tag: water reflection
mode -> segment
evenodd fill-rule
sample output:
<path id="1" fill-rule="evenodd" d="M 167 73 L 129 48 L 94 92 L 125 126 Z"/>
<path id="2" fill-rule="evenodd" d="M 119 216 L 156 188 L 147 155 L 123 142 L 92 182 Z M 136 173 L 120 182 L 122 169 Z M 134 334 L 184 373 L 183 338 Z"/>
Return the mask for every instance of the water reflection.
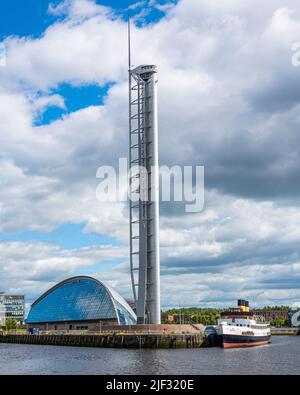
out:
<path id="1" fill-rule="evenodd" d="M 285 336 L 283 337 L 273 337 L 272 344 L 266 346 L 246 349 L 240 349 L 224 350 L 219 348 L 166 350 L 138 350 L 64 347 L 27 345 L 0 344 L 0 374 L 106 374 L 131 374 L 135 375 L 146 374 L 154 375 L 159 374 L 271 374 L 300 374 L 300 336 Z"/>

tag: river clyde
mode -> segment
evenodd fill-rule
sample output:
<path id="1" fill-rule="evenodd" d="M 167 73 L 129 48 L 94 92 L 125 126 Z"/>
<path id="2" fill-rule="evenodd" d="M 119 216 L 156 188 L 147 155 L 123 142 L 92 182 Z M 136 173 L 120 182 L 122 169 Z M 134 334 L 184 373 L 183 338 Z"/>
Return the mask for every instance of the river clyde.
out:
<path id="1" fill-rule="evenodd" d="M 153 375 L 174 375 L 235 374 L 300 374 L 300 336 L 273 336 L 271 344 L 266 346 L 243 349 L 224 350 L 220 348 L 187 349 L 161 350 L 143 350 L 68 347 L 10 344 L 0 344 L 0 374 L 43 375 L 79 375 L 84 374 L 103 375 L 107 374 L 138 375 L 148 374 Z"/>

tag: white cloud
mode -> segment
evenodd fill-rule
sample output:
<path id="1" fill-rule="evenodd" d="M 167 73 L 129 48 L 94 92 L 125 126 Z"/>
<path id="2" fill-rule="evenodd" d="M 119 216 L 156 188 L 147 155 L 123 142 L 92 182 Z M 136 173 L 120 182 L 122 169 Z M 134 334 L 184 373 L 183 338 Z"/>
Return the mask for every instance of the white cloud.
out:
<path id="1" fill-rule="evenodd" d="M 91 268 L 95 265 L 102 265 L 122 259 L 126 251 L 124 247 L 116 247 L 108 245 L 101 245 L 82 248 L 71 250 L 65 250 L 57 245 L 35 242 L 25 242 L 5 241 L 0 243 L 0 254 L 1 258 L 0 275 L 0 289 L 9 293 L 25 293 L 29 301 L 33 301 L 41 292 L 45 292 L 50 286 L 66 278 L 76 274 L 78 271 Z M 118 270 L 116 267 L 113 271 L 117 274 Z"/>
<path id="2" fill-rule="evenodd" d="M 91 17 L 100 14 L 110 14 L 111 10 L 107 7 L 102 6 L 97 4 L 93 1 L 87 0 L 65 0 L 60 3 L 56 4 L 50 3 L 48 10 L 49 13 L 56 16 L 66 16 L 71 19 L 82 20 L 87 17 Z"/>
<path id="3" fill-rule="evenodd" d="M 292 280 L 296 270 L 290 269 L 298 262 L 299 228 L 298 202 L 299 190 L 299 132 L 300 112 L 298 87 L 299 70 L 291 66 L 291 41 L 300 39 L 299 2 L 289 0 L 284 8 L 279 0 L 264 2 L 263 8 L 257 0 L 242 1 L 181 0 L 177 6 L 169 8 L 165 18 L 155 24 L 133 29 L 134 64 L 152 62 L 159 64 L 159 81 L 161 164 L 204 164 L 206 168 L 206 212 L 192 216 L 174 215 L 174 211 L 164 212 L 161 235 L 164 278 L 163 293 L 168 303 L 176 303 L 176 291 L 170 282 L 180 275 L 184 300 L 188 301 L 196 291 L 195 302 L 233 299 L 234 292 L 262 303 L 278 297 L 286 301 L 290 298 L 300 299 Z M 49 12 L 60 17 L 40 38 L 9 37 L 5 42 L 7 49 L 7 67 L 0 70 L 0 132 L 1 136 L 0 169 L 0 228 L 2 232 L 34 230 L 50 230 L 64 223 L 86 223 L 86 230 L 114 236 L 126 244 L 128 227 L 125 204 L 101 204 L 96 201 L 96 170 L 99 165 L 116 163 L 120 156 L 127 156 L 127 50 L 126 23 L 113 15 L 111 10 L 88 0 L 72 0 L 50 7 Z M 33 122 L 38 113 L 52 106 L 64 107 L 64 98 L 53 92 L 61 82 L 76 85 L 96 84 L 101 85 L 113 82 L 103 105 L 89 107 L 67 115 L 47 126 L 34 127 Z M 54 281 L 56 271 L 64 265 L 68 268 L 59 275 L 69 274 L 85 265 L 81 250 L 69 257 L 60 251 L 53 259 L 53 247 L 47 246 L 39 267 L 34 265 L 28 276 L 41 273 L 48 255 L 47 268 Z M 120 280 L 112 280 L 128 294 L 128 279 L 120 274 Z M 7 278 L 13 270 L 23 274 L 21 267 L 12 262 L 3 275 Z M 274 271 L 273 288 L 267 288 L 262 279 L 268 279 L 270 267 Z M 24 250 L 23 245 L 15 244 L 27 260 L 33 253 L 32 249 Z M 285 282 L 277 281 L 285 271 L 291 272 Z M 1 254 L 11 248 L 5 243 Z M 112 272 L 101 274 L 108 279 Z M 252 291 L 254 282 L 259 287 Z M 261 274 L 255 278 L 255 270 Z"/>
<path id="4" fill-rule="evenodd" d="M 43 96 L 36 98 L 34 98 L 34 100 L 33 104 L 38 111 L 42 112 L 49 107 L 58 107 L 62 109 L 66 109 L 65 102 L 64 98 L 62 96 L 58 95 L 53 95 L 49 96 Z"/>

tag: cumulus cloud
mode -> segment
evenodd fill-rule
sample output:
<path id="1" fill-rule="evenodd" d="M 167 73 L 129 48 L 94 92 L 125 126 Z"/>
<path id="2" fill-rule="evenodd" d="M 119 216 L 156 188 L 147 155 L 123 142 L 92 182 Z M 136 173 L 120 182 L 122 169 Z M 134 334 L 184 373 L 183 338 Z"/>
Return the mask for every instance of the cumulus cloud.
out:
<path id="1" fill-rule="evenodd" d="M 47 290 L 51 286 L 69 276 L 75 275 L 79 270 L 83 270 L 96 265 L 100 266 L 116 260 L 122 259 L 127 251 L 122 247 L 103 245 L 93 246 L 76 249 L 67 250 L 57 245 L 38 242 L 21 242 L 8 240 L 0 243 L 0 254 L 1 258 L 0 275 L 0 289 L 12 293 L 26 293 L 27 301 L 31 302 L 42 292 Z"/>
<path id="2" fill-rule="evenodd" d="M 169 283 L 180 275 L 182 284 L 190 284 L 192 290 L 182 290 L 186 302 L 195 291 L 195 303 L 215 303 L 249 295 L 259 304 L 277 298 L 286 301 L 299 300 L 295 274 L 299 259 L 299 168 L 300 164 L 299 143 L 300 110 L 299 97 L 299 69 L 291 65 L 291 45 L 300 39 L 300 8 L 297 0 L 289 0 L 283 8 L 280 0 L 265 1 L 262 8 L 258 0 L 245 1 L 231 0 L 180 0 L 175 6 L 172 1 L 164 7 L 165 17 L 153 24 L 133 28 L 133 63 L 158 63 L 159 70 L 161 164 L 206 165 L 206 210 L 198 215 L 178 215 L 176 207 L 162 206 L 162 268 L 165 305 L 176 303 L 176 292 Z M 86 223 L 86 231 L 117 237 L 125 246 L 127 242 L 127 207 L 121 203 L 99 203 L 96 199 L 96 170 L 99 165 L 116 164 L 119 157 L 127 155 L 127 54 L 126 23 L 109 8 L 98 5 L 93 0 L 66 0 L 56 5 L 50 5 L 49 10 L 58 20 L 38 38 L 10 37 L 6 39 L 7 66 L 0 70 L 1 151 L 0 156 L 0 230 L 5 233 L 32 230 L 49 231 L 64 223 Z M 66 99 L 55 91 L 64 82 L 74 86 L 112 84 L 102 105 L 88 107 L 66 115 L 48 125 L 34 126 L 36 116 L 53 105 L 64 109 Z M 128 278 L 121 272 L 118 285 L 128 294 Z M 23 277 L 29 282 L 35 267 Z M 55 261 L 49 261 L 49 270 L 57 268 Z M 61 275 L 75 272 L 67 266 Z M 109 278 L 112 273 L 108 271 L 99 275 Z M 32 250 L 23 253 L 29 258 Z M 151 5 L 160 8 L 159 1 Z M 44 255 L 53 253 L 50 247 Z M 15 245 L 22 251 L 23 246 Z"/>
<path id="3" fill-rule="evenodd" d="M 70 19 L 75 19 L 81 21 L 85 18 L 91 17 L 101 13 L 107 14 L 111 12 L 109 8 L 103 6 L 97 5 L 94 1 L 84 0 L 65 0 L 56 4 L 50 2 L 48 10 L 50 14 L 57 16 L 65 16 Z"/>

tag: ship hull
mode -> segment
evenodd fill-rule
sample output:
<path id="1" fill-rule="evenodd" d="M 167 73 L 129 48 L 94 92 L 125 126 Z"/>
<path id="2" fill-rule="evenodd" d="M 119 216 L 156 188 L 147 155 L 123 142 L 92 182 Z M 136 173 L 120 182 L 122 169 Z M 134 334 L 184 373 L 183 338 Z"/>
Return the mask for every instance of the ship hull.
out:
<path id="1" fill-rule="evenodd" d="M 270 340 L 271 336 L 252 336 L 230 335 L 222 335 L 221 338 L 221 346 L 226 349 L 230 348 L 249 347 L 261 346 L 270 343 Z"/>

